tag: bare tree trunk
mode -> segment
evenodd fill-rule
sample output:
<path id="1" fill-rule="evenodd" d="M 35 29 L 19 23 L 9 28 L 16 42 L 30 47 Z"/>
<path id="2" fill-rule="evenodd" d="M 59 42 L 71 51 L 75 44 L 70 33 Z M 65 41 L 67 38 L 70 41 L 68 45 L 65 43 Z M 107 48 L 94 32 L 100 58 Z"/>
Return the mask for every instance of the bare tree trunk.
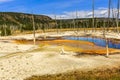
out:
<path id="1" fill-rule="evenodd" d="M 114 7 L 111 1 L 112 13 L 112 27 L 116 27 L 115 30 L 114 28 L 113 31 L 114 33 L 116 29 L 117 32 L 117 28 L 116 25 L 117 23 L 116 13 L 114 9 Z M 115 20 L 115 18 L 116 18 L 116 19 Z"/>
<path id="2" fill-rule="evenodd" d="M 110 56 L 109 55 L 109 48 L 108 43 L 108 39 L 106 37 L 106 57 Z"/>
<path id="3" fill-rule="evenodd" d="M 35 32 L 35 24 L 34 19 L 34 15 L 32 13 L 32 17 L 33 29 L 33 38 L 34 46 L 36 43 Z"/>
<path id="4" fill-rule="evenodd" d="M 118 0 L 117 11 L 117 16 L 116 20 L 117 26 L 117 32 L 119 35 L 119 6 L 120 0 Z"/>
<path id="5" fill-rule="evenodd" d="M 109 0 L 108 5 L 108 22 L 107 31 L 109 31 L 110 23 L 110 15 L 111 9 L 110 11 L 111 5 L 111 0 Z"/>
<path id="6" fill-rule="evenodd" d="M 107 31 L 110 26 L 110 10 L 111 0 L 109 0 L 108 13 L 108 20 Z M 105 35 L 106 45 L 106 57 L 110 56 L 109 55 L 109 51 L 108 40 L 106 37 L 106 32 L 105 34 L 104 37 Z"/>
<path id="7" fill-rule="evenodd" d="M 61 33 L 62 23 L 62 17 L 60 15 L 60 23 L 59 27 L 58 32 Z"/>
<path id="8" fill-rule="evenodd" d="M 10 25 L 10 29 L 12 34 L 14 34 L 14 26 L 12 25 Z"/>
<path id="9" fill-rule="evenodd" d="M 104 19 L 103 26 L 103 35 L 105 39 L 106 28 L 105 25 L 105 21 Z"/>
<path id="10" fill-rule="evenodd" d="M 75 23 L 74 14 L 73 16 L 73 29 L 75 33 Z"/>
<path id="11" fill-rule="evenodd" d="M 108 40 L 106 37 L 106 31 L 105 22 L 105 20 L 103 25 L 104 27 L 103 32 L 103 36 L 106 42 L 106 57 L 110 56 L 109 55 L 109 51 Z"/>
<path id="12" fill-rule="evenodd" d="M 92 21 L 93 31 L 95 31 L 94 20 L 94 0 L 92 0 L 92 10 L 93 14 L 92 17 Z"/>
<path id="13" fill-rule="evenodd" d="M 55 17 L 55 25 L 57 34 L 59 34 L 57 23 L 56 18 L 56 14 Z"/>
<path id="14" fill-rule="evenodd" d="M 6 27 L 6 25 L 2 25 L 4 26 L 4 36 L 7 36 Z"/>
<path id="15" fill-rule="evenodd" d="M 78 13 L 76 9 L 76 28 L 77 34 L 79 30 L 78 23 L 77 18 L 78 20 Z"/>

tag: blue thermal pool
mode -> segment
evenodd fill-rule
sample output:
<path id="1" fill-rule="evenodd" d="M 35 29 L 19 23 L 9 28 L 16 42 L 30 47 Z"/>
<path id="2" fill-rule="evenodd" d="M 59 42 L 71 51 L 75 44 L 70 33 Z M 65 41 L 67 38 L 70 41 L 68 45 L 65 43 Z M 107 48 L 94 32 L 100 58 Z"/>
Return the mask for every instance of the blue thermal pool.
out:
<path id="1" fill-rule="evenodd" d="M 106 41 L 103 39 L 99 38 L 85 37 L 64 37 L 64 39 L 73 40 L 79 40 L 92 42 L 96 45 L 104 47 L 106 46 Z M 109 48 L 113 48 L 120 49 L 120 43 L 113 43 L 113 42 L 109 40 L 108 43 Z"/>

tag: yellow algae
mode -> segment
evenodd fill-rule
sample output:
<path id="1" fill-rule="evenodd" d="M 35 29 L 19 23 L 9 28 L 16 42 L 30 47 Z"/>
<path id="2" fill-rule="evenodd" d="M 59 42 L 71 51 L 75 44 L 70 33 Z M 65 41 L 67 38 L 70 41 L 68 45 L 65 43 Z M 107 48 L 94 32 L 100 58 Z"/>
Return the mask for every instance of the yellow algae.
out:
<path id="1" fill-rule="evenodd" d="M 92 42 L 84 41 L 70 40 L 49 40 L 45 41 L 44 40 L 40 41 L 36 41 L 40 48 L 44 48 L 46 46 L 51 47 L 49 46 L 56 45 L 56 50 L 60 50 L 63 46 L 64 50 L 69 51 L 77 52 L 80 53 L 95 54 L 106 54 L 106 48 L 104 47 L 97 46 L 93 43 Z M 26 41 L 22 40 L 16 40 L 16 43 L 24 44 L 28 44 L 33 42 L 31 41 L 24 40 Z M 109 53 L 111 54 L 115 53 L 120 52 L 120 50 L 119 49 L 115 49 L 109 48 Z"/>

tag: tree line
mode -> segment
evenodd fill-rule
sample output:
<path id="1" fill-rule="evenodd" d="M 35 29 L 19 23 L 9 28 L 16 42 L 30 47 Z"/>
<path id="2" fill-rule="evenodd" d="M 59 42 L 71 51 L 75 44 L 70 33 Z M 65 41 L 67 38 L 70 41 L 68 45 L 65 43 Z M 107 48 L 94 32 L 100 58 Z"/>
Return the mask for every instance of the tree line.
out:
<path id="1" fill-rule="evenodd" d="M 66 29 L 71 29 L 76 28 L 74 29 L 83 28 L 93 28 L 93 18 L 87 18 L 77 19 L 79 18 L 75 19 L 58 19 L 60 20 L 51 19 L 50 17 L 41 15 L 33 15 L 34 17 L 35 30 L 43 30 L 44 33 L 46 29 L 63 29 L 68 28 Z M 0 35 L 3 36 L 7 36 L 12 34 L 16 31 L 24 32 L 25 31 L 32 31 L 33 29 L 32 16 L 31 14 L 15 13 L 8 13 L 2 12 L 4 13 L 0 13 Z M 103 28 L 105 26 L 109 26 L 109 28 L 111 27 L 115 27 L 117 26 L 116 21 L 116 19 L 115 18 L 111 18 L 108 24 L 108 18 L 94 18 L 94 28 Z M 120 24 L 119 25 L 120 27 Z"/>

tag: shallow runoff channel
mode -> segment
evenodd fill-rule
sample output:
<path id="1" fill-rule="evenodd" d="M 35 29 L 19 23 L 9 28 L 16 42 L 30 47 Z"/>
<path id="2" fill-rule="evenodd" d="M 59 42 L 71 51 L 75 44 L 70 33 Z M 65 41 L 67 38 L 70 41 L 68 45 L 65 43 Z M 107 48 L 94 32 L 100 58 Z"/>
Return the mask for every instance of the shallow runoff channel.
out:
<path id="1" fill-rule="evenodd" d="M 76 37 L 70 36 L 68 37 L 64 37 L 64 39 L 72 40 L 76 40 L 87 41 L 92 42 L 96 45 L 104 47 L 106 46 L 106 42 L 105 39 L 99 38 L 85 37 Z M 109 48 L 111 48 L 120 49 L 120 43 L 114 43 L 109 40 L 108 43 Z"/>

